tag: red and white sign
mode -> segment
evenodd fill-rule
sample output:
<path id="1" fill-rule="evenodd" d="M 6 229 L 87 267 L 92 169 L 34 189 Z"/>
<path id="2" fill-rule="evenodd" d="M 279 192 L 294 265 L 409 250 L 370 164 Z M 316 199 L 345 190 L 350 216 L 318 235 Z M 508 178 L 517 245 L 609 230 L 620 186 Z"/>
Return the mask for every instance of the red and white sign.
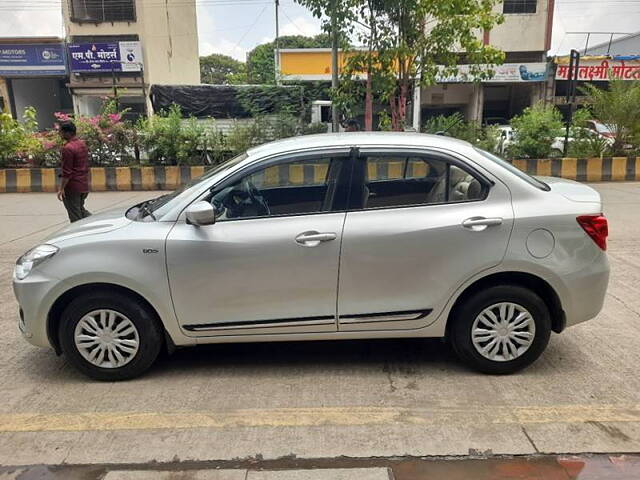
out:
<path id="1" fill-rule="evenodd" d="M 636 60 L 626 60 L 599 59 L 597 60 L 581 60 L 578 70 L 578 80 L 583 81 L 608 81 L 612 79 L 631 80 L 640 80 L 640 61 Z M 569 65 L 564 63 L 557 64 L 556 77 L 557 80 L 568 80 L 569 76 Z"/>

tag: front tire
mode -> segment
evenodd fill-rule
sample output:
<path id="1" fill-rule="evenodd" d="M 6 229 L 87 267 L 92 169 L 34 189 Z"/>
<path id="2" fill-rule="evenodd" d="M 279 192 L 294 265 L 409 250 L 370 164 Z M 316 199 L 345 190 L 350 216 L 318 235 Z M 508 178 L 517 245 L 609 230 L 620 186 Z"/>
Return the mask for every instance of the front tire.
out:
<path id="1" fill-rule="evenodd" d="M 105 291 L 92 293 L 73 300 L 64 311 L 59 328 L 59 338 L 62 351 L 73 366 L 86 375 L 96 380 L 111 381 L 131 379 L 145 372 L 156 360 L 162 345 L 162 331 L 154 313 L 145 305 L 126 295 L 116 292 Z"/>
<path id="2" fill-rule="evenodd" d="M 473 369 L 490 374 L 509 374 L 521 370 L 536 361 L 548 345 L 551 329 L 551 321 L 549 311 L 544 301 L 534 292 L 526 288 L 518 286 L 498 285 L 476 293 L 469 297 L 454 311 L 452 319 L 453 323 L 450 333 L 450 339 L 454 350 L 462 361 Z"/>

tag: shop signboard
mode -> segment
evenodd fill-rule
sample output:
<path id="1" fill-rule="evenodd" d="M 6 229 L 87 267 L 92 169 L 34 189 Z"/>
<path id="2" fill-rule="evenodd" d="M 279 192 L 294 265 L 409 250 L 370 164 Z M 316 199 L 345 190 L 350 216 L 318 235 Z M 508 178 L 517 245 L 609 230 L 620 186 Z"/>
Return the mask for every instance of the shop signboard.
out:
<path id="1" fill-rule="evenodd" d="M 640 56 L 626 56 L 624 57 L 581 57 L 578 71 L 578 81 L 608 81 L 612 79 L 629 80 L 640 80 Z M 569 66 L 568 57 L 560 57 L 555 59 L 557 64 L 555 80 L 568 80 L 569 76 Z"/>
<path id="2" fill-rule="evenodd" d="M 64 76 L 67 74 L 63 43 L 50 43 L 48 44 L 0 44 L 0 76 L 11 77 L 58 76 Z"/>
<path id="3" fill-rule="evenodd" d="M 541 62 L 537 63 L 510 63 L 499 65 L 487 66 L 481 65 L 476 68 L 487 74 L 487 78 L 477 78 L 483 83 L 543 82 L 547 80 L 548 76 L 548 63 Z M 458 72 L 452 76 L 441 75 L 437 77 L 438 83 L 458 83 L 471 82 L 475 80 L 477 76 L 470 65 L 459 65 L 457 68 Z"/>
<path id="4" fill-rule="evenodd" d="M 72 72 L 90 73 L 131 72 L 140 72 L 142 68 L 142 53 L 141 46 L 139 41 L 121 41 L 119 42 L 93 43 L 69 44 L 68 48 L 70 68 Z"/>

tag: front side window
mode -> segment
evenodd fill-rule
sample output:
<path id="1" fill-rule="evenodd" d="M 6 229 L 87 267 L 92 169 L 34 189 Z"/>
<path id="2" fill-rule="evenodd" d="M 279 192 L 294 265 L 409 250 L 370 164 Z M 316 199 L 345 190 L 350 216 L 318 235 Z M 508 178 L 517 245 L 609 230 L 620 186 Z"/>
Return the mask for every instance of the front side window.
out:
<path id="1" fill-rule="evenodd" d="M 505 14 L 532 13 L 536 13 L 537 4 L 537 0 L 504 0 L 503 11 L 504 15 Z"/>
<path id="2" fill-rule="evenodd" d="M 216 221 L 221 221 L 234 219 L 303 214 L 330 211 L 336 195 L 339 175 L 344 159 L 329 157 L 322 157 L 272 165 L 252 172 L 229 185 L 224 185 L 213 190 L 209 200 L 217 211 Z"/>
<path id="3" fill-rule="evenodd" d="M 361 205 L 366 209 L 449 203 L 479 200 L 484 198 L 486 189 L 476 177 L 465 170 L 442 159 L 411 155 L 397 156 L 371 155 L 365 157 L 364 180 Z"/>
<path id="4" fill-rule="evenodd" d="M 135 0 L 70 0 L 71 14 L 72 20 L 78 22 L 89 22 L 96 23 L 100 22 L 135 21 Z"/>

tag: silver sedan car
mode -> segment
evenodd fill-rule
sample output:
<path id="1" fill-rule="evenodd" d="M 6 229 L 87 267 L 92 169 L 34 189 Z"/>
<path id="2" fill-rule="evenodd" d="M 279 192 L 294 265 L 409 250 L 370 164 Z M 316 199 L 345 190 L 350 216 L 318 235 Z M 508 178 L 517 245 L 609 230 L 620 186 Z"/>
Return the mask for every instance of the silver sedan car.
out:
<path id="1" fill-rule="evenodd" d="M 20 306 L 19 328 L 30 343 L 63 353 L 76 368 L 97 380 L 121 380 L 146 372 L 162 350 L 208 343 L 422 337 L 446 337 L 462 361 L 478 371 L 495 374 L 514 373 L 535 361 L 546 348 L 550 334 L 595 317 L 602 308 L 609 276 L 606 248 L 607 226 L 599 194 L 589 187 L 569 180 L 530 177 L 501 159 L 464 142 L 443 137 L 405 133 L 346 133 L 293 138 L 257 147 L 213 169 L 185 188 L 136 205 L 92 216 L 62 229 L 18 259 L 14 275 L 14 290 Z"/>

